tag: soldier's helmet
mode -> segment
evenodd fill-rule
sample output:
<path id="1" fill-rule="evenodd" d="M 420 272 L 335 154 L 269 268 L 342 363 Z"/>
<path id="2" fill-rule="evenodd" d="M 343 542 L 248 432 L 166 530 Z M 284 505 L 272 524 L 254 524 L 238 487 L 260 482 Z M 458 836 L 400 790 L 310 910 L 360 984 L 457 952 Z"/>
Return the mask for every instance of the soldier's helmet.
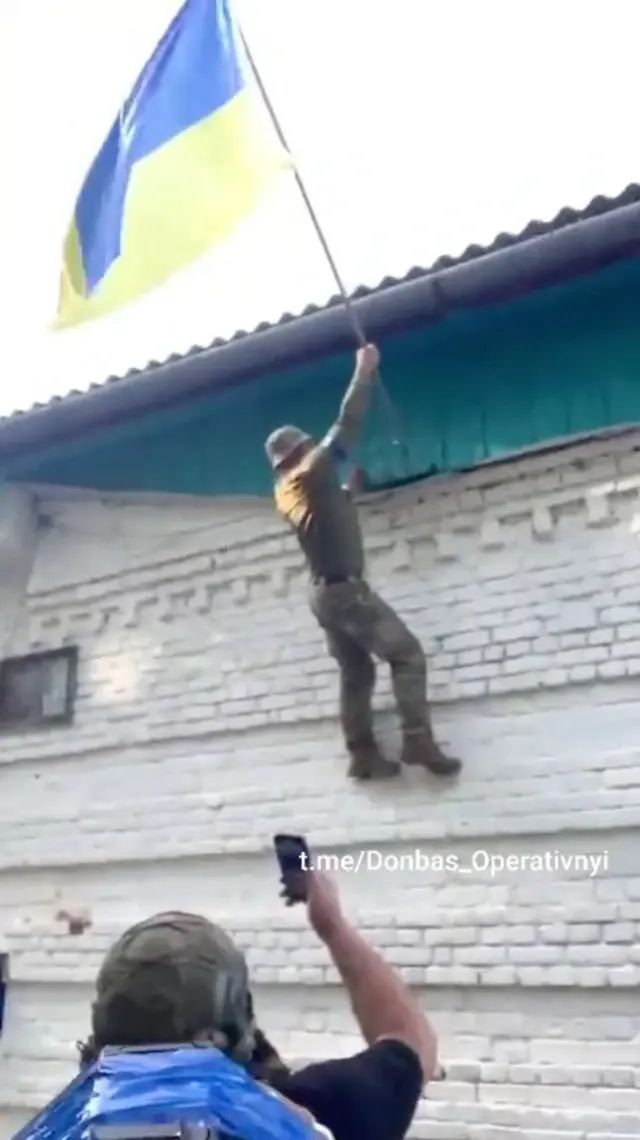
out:
<path id="1" fill-rule="evenodd" d="M 212 1043 L 239 1062 L 250 1060 L 255 1044 L 255 1032 L 247 966 L 244 956 L 224 930 L 200 916 L 179 912 L 167 912 L 155 915 L 129 929 L 110 949 L 98 974 L 92 1017 L 94 1038 L 102 1046 L 120 1047 L 205 1041 Z"/>
<path id="2" fill-rule="evenodd" d="M 270 434 L 265 443 L 266 454 L 272 467 L 277 470 L 301 445 L 311 442 L 311 437 L 299 428 L 292 425 L 287 425 L 279 428 Z"/>

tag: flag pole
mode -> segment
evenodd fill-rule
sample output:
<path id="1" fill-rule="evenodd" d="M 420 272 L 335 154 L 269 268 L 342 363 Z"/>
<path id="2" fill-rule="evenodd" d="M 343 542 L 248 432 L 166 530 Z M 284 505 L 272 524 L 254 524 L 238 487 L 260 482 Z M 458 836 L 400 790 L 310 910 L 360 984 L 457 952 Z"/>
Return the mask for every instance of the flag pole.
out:
<path id="1" fill-rule="evenodd" d="M 294 161 L 293 170 L 296 183 L 310 220 L 328 264 L 356 340 L 360 347 L 364 347 L 367 343 L 365 332 L 352 301 L 348 293 L 318 217 L 303 180 Z M 277 114 L 241 27 L 237 26 L 243 48 L 259 91 L 280 142 L 285 151 L 292 154 Z M 392 434 L 392 443 L 401 449 L 408 476 L 412 473 L 409 452 L 399 415 L 378 371 L 376 377 L 379 389 L 385 404 Z"/>

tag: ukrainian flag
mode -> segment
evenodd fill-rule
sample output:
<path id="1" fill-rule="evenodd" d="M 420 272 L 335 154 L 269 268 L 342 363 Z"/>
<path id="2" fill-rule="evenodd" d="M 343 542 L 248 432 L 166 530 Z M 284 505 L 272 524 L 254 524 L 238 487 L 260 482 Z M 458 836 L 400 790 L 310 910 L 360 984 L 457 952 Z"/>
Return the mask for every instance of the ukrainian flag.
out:
<path id="1" fill-rule="evenodd" d="M 249 65 L 227 0 L 186 0 L 143 70 L 86 177 L 65 244 L 59 306 L 55 328 L 75 325 L 108 314 L 153 288 L 233 232 L 238 223 L 256 207 L 278 171 L 290 167 L 290 159 L 279 143 L 257 90 L 252 85 Z"/>

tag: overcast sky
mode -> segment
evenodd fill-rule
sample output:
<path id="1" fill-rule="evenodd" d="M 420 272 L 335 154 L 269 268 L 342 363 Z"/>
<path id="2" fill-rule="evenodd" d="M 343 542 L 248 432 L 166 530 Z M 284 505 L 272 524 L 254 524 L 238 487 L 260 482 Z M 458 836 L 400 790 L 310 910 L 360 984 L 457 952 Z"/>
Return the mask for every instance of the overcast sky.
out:
<path id="1" fill-rule="evenodd" d="M 597 193 L 615 195 L 640 175 L 637 117 L 637 6 L 627 0 L 610 0 L 606 7 L 568 0 L 320 0 L 237 0 L 238 13 L 348 285 L 371 284 L 447 253 L 457 255 L 471 242 L 488 243 L 500 230 L 519 230 L 533 217 L 549 219 L 566 203 L 580 209 Z M 56 306 L 61 243 L 82 179 L 129 87 L 178 6 L 177 0 L 33 0 L 3 5 L 0 17 L 0 68 L 3 166 L 0 221 L 3 362 L 0 377 L 0 415 L 189 347 L 327 299 L 334 287 L 292 184 L 288 184 L 228 243 L 150 297 L 114 317 L 65 334 L 46 332 Z"/>

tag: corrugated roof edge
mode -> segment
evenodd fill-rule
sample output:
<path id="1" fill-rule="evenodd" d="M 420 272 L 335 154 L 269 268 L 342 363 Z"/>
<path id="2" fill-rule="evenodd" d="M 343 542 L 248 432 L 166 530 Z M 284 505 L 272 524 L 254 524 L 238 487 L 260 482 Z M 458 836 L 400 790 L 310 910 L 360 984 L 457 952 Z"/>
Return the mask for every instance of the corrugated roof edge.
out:
<path id="1" fill-rule="evenodd" d="M 632 183 L 615 199 L 597 195 L 582 211 L 565 207 L 549 222 L 533 220 L 518 234 L 500 233 L 489 246 L 471 245 L 458 257 L 442 256 L 429 267 L 412 267 L 402 279 L 386 277 L 374 287 L 361 286 L 351 294 L 370 336 L 422 320 L 434 320 L 455 308 L 494 303 L 640 253 L 640 184 Z M 16 450 L 42 445 L 82 428 L 93 430 L 152 407 L 166 406 L 204 389 L 242 381 L 274 367 L 289 365 L 318 353 L 336 351 L 352 345 L 352 335 L 340 296 L 334 296 L 324 305 L 309 305 L 298 314 L 284 313 L 277 322 L 237 331 L 228 341 L 219 339 L 167 358 L 90 386 L 84 393 L 76 390 L 0 419 L 0 446 L 6 458 Z"/>

